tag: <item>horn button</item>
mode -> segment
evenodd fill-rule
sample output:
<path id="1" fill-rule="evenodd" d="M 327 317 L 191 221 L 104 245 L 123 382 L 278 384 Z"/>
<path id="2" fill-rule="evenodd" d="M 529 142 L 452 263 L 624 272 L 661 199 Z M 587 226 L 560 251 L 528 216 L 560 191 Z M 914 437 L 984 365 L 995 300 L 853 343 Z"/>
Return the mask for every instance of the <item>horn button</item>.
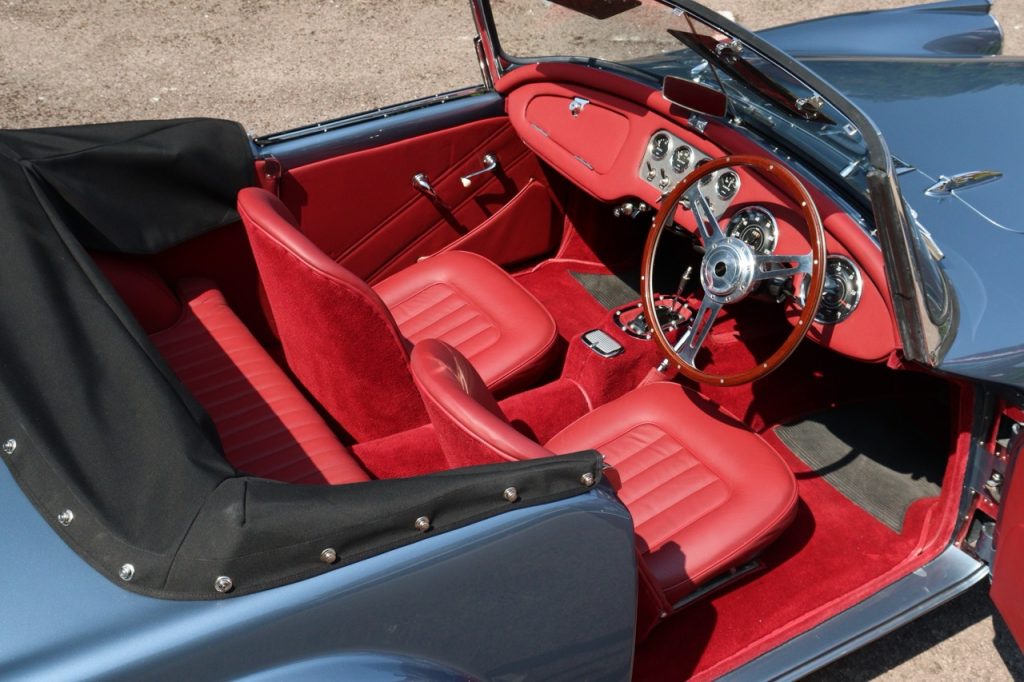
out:
<path id="1" fill-rule="evenodd" d="M 756 269 L 756 257 L 752 249 L 740 239 L 729 237 L 717 243 L 705 253 L 701 266 L 701 280 L 706 294 L 711 295 L 722 303 L 732 303 L 745 297 L 751 291 Z"/>

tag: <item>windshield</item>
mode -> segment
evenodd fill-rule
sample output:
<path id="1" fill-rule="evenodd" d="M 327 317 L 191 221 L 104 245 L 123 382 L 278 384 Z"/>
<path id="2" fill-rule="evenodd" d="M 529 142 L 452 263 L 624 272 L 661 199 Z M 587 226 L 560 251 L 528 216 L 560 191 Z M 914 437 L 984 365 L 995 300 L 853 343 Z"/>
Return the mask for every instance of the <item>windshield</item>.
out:
<path id="1" fill-rule="evenodd" d="M 658 84 L 669 74 L 724 90 L 730 102 L 729 117 L 734 124 L 744 126 L 804 160 L 866 200 L 867 147 L 858 128 L 816 92 L 750 46 L 678 8 L 652 0 L 493 0 L 492 9 L 503 52 L 511 61 L 551 58 L 581 58 Z"/>

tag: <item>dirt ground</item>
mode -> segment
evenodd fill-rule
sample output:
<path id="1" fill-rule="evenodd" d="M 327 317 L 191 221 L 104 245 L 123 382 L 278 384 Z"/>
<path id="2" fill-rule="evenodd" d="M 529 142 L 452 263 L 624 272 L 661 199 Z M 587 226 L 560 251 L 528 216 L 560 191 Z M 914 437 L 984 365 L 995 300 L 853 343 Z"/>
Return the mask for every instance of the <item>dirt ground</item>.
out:
<path id="1" fill-rule="evenodd" d="M 33 127 L 74 123 L 205 115 L 237 119 L 256 134 L 272 132 L 480 82 L 472 46 L 473 29 L 464 0 L 412 3 L 399 0 L 167 0 L 159 3 L 140 0 L 0 0 L 0 127 Z M 863 680 L 1005 680 L 1024 679 L 1024 661 L 987 597 L 986 586 L 980 586 L 959 599 L 817 674 L 814 679 Z M 897 0 L 709 0 L 711 8 L 732 12 L 740 23 L 755 29 L 836 13 L 893 7 L 907 3 Z M 993 10 L 1005 33 L 1004 54 L 1024 55 L 1024 0 L 999 0 Z M 586 36 L 576 36 L 564 26 L 537 26 L 535 30 L 586 43 Z M 540 0 L 494 0 L 496 6 L 536 6 Z M 520 33 L 511 37 L 527 45 L 540 36 Z M 632 41 L 632 36 L 609 35 L 610 40 Z"/>

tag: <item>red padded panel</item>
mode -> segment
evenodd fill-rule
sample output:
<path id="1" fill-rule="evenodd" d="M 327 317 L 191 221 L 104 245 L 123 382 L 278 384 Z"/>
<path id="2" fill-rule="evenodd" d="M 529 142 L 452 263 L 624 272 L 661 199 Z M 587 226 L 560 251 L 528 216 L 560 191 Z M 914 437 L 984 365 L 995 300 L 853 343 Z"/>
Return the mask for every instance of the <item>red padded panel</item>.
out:
<path id="1" fill-rule="evenodd" d="M 366 281 L 376 282 L 446 247 L 497 212 L 533 179 L 543 183 L 544 175 L 537 158 L 525 147 L 505 117 L 487 119 L 290 169 L 281 180 L 281 198 L 297 217 L 303 232 L 332 258 Z M 412 176 L 424 172 L 450 210 L 441 209 L 412 185 Z M 542 243 L 550 226 L 540 221 L 523 221 L 515 230 L 530 243 Z M 462 186 L 460 176 L 483 168 L 482 156 L 492 152 L 499 161 L 499 172 L 477 176 L 468 189 Z M 498 262 L 513 262 L 506 258 L 487 253 Z M 540 256 L 540 251 L 526 257 Z"/>
<path id="2" fill-rule="evenodd" d="M 526 261 L 538 255 L 552 251 L 559 245 L 562 235 L 562 218 L 556 212 L 547 185 L 532 179 L 516 196 L 477 227 L 445 247 L 444 251 L 453 250 L 468 251 L 482 255 L 501 265 L 510 265 Z"/>
<path id="3" fill-rule="evenodd" d="M 370 479 L 341 444 L 320 416 L 230 309 L 220 292 L 203 283 L 192 281 L 182 289 L 188 309 L 175 325 L 152 335 L 152 340 L 172 369 L 210 415 L 216 425 L 226 457 L 233 466 L 253 475 L 294 483 L 319 483 L 340 484 Z"/>
<path id="4" fill-rule="evenodd" d="M 797 488 L 792 472 L 770 446 L 743 425 L 719 411 L 714 404 L 669 382 L 656 382 L 641 387 L 577 420 L 544 446 L 557 454 L 596 448 L 619 473 L 623 484 L 618 494 L 632 514 L 649 570 L 673 603 L 692 591 L 695 586 L 756 554 L 778 536 L 792 520 L 796 510 Z"/>
<path id="5" fill-rule="evenodd" d="M 453 346 L 469 359 L 491 390 L 499 390 L 533 377 L 546 368 L 557 336 L 555 321 L 537 299 L 495 264 L 478 255 L 455 251 L 439 254 L 420 262 L 378 284 L 375 289 L 391 312 L 403 336 L 414 344 L 426 339 L 439 339 Z"/>
<path id="6" fill-rule="evenodd" d="M 582 106 L 574 117 L 569 108 L 575 97 L 566 95 L 539 94 L 524 105 L 525 120 L 545 133 L 552 144 L 556 144 L 569 154 L 585 161 L 598 173 L 604 173 L 611 169 L 627 138 L 630 126 L 628 118 L 615 110 L 593 103 Z"/>

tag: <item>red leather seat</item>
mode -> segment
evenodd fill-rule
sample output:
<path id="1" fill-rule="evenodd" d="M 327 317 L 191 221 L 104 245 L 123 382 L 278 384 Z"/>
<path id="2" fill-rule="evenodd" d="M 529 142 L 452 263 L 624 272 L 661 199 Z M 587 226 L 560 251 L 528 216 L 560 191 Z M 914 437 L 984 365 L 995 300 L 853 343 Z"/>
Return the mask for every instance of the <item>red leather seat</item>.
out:
<path id="1" fill-rule="evenodd" d="M 422 394 L 450 464 L 454 466 L 505 460 L 514 460 L 596 448 L 617 471 L 622 484 L 618 494 L 633 516 L 640 552 L 648 572 L 671 605 L 717 575 L 748 560 L 778 536 L 794 518 L 798 493 L 792 472 L 770 446 L 742 424 L 719 411 L 713 403 L 670 382 L 647 384 L 585 415 L 553 437 L 543 447 L 512 428 L 467 361 L 455 349 L 437 341 L 423 341 L 413 349 L 411 364 L 414 380 Z"/>
<path id="2" fill-rule="evenodd" d="M 205 280 L 187 280 L 179 285 L 180 300 L 156 273 L 139 263 L 97 254 L 94 258 L 176 375 L 206 410 L 216 426 L 226 459 L 236 468 L 249 474 L 292 483 L 318 483 L 339 484 L 370 480 L 368 476 L 300 391 L 228 306 L 222 294 Z"/>
<path id="3" fill-rule="evenodd" d="M 409 347 L 425 338 L 444 338 L 469 356 L 491 390 L 501 390 L 543 371 L 557 337 L 554 320 L 540 302 L 491 261 L 475 254 L 451 251 L 432 256 L 384 280 L 373 289 L 328 256 L 299 231 L 294 217 L 277 197 L 259 188 L 242 189 L 238 201 L 288 365 L 305 387 L 335 420 L 357 440 L 368 440 L 425 424 L 427 417 L 408 370 Z"/>

